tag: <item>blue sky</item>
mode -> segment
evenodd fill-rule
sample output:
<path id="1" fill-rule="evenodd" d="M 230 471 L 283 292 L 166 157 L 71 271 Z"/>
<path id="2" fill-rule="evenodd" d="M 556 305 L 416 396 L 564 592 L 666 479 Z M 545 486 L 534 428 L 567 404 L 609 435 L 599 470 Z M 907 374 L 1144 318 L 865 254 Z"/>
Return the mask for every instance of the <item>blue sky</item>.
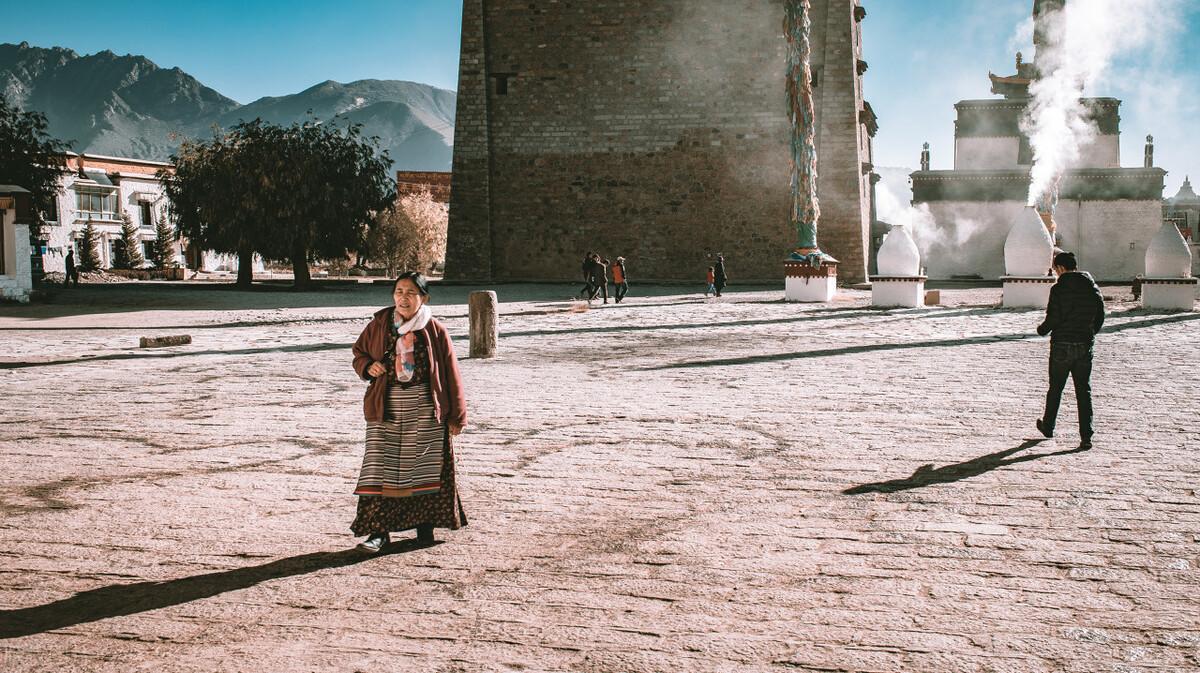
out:
<path id="1" fill-rule="evenodd" d="M 65 46 L 84 54 L 109 49 L 117 53 L 143 54 L 163 67 L 177 66 L 242 104 L 263 96 L 295 93 L 326 79 L 346 82 L 364 78 L 407 79 L 456 90 L 461 13 L 460 0 L 350 0 L 340 3 L 305 0 L 212 0 L 201 3 L 111 0 L 101 3 L 58 0 L 49 16 L 44 5 L 26 0 L 0 0 L 0 42 L 27 41 L 36 46 Z M 1027 39 L 1017 39 L 1019 25 L 1029 16 L 1033 0 L 863 0 L 868 13 L 864 26 L 867 96 L 882 121 L 875 148 L 877 165 L 916 167 L 922 141 L 931 142 L 934 168 L 952 167 L 954 103 L 961 99 L 991 97 L 986 73 L 1011 74 L 1015 50 L 1033 54 Z M 1169 170 L 1166 195 L 1174 195 L 1186 172 L 1200 176 L 1200 36 L 1200 3 L 1195 0 L 1152 0 L 1156 3 L 1175 3 L 1181 25 L 1161 25 L 1155 46 L 1121 60 L 1089 94 L 1122 98 L 1122 164 L 1140 166 L 1144 135 L 1154 133 L 1157 143 L 1156 163 Z"/>

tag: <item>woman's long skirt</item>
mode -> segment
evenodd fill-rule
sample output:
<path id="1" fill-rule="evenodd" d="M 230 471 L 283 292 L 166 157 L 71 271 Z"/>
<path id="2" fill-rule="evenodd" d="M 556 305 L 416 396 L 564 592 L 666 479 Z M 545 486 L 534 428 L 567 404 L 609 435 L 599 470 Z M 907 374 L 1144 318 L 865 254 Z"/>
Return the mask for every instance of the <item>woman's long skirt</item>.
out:
<path id="1" fill-rule="evenodd" d="M 384 421 L 368 423 L 363 463 L 355 493 L 360 495 L 352 532 L 360 536 L 383 532 L 405 531 L 424 524 L 457 530 L 468 523 L 456 489 L 453 449 L 447 428 L 435 419 L 429 384 L 417 384 L 406 389 L 396 385 L 390 387 L 385 402 Z"/>

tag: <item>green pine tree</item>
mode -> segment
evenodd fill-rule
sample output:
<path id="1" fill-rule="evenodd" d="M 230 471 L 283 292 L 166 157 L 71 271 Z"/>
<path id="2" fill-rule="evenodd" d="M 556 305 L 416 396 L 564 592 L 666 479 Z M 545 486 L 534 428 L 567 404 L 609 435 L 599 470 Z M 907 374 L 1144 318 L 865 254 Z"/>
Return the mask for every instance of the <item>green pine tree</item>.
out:
<path id="1" fill-rule="evenodd" d="M 77 265 L 80 272 L 94 272 L 100 268 L 100 259 L 97 251 L 98 235 L 91 219 L 89 218 L 85 227 L 79 243 L 80 255 Z"/>
<path id="2" fill-rule="evenodd" d="M 175 251 L 175 232 L 165 212 L 161 212 L 155 223 L 156 238 L 153 242 L 151 260 L 156 269 L 168 269 L 177 267 Z"/>
<path id="3" fill-rule="evenodd" d="M 121 241 L 116 247 L 113 268 L 120 269 L 137 269 L 142 267 L 145 261 L 141 251 L 141 245 L 138 234 L 138 229 L 127 212 L 123 212 L 121 216 L 122 220 Z"/>

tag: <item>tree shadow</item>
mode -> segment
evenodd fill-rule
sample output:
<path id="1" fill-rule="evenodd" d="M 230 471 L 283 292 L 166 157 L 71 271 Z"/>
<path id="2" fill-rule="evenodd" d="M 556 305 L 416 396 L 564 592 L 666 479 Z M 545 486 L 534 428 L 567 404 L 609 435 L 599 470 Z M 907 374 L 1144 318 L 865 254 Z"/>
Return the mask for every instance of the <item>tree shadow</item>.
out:
<path id="1" fill-rule="evenodd" d="M 250 587 L 262 582 L 356 564 L 377 557 L 354 549 L 335 552 L 318 552 L 281 559 L 260 565 L 163 581 L 153 581 L 112 585 L 78 593 L 72 597 L 34 607 L 0 611 L 0 639 L 18 638 L 104 619 L 140 613 L 190 602 Z M 434 546 L 418 543 L 415 539 L 395 542 L 386 548 L 382 555 L 400 554 Z"/>
<path id="2" fill-rule="evenodd" d="M 841 492 L 846 495 L 854 495 L 868 493 L 888 493 L 919 488 L 936 484 L 950 483 L 977 476 L 996 469 L 1017 463 L 1082 452 L 1088 450 L 1080 448 L 1044 453 L 1036 453 L 1012 458 L 1008 456 L 1033 447 L 1046 440 L 1040 438 L 1026 441 L 1015 447 L 935 469 L 932 464 L 922 465 L 907 478 L 864 484 L 845 489 Z"/>

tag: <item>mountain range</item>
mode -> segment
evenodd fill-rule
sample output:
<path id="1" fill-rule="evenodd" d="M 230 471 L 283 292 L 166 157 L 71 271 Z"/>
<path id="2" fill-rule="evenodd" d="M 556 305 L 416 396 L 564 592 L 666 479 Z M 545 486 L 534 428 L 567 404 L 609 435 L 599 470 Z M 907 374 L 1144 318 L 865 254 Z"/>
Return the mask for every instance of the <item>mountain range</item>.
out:
<path id="1" fill-rule="evenodd" d="M 285 125 L 314 117 L 321 120 L 343 119 L 362 124 L 365 136 L 378 136 L 381 148 L 388 150 L 395 170 L 450 171 L 457 93 L 423 84 L 396 80 L 363 80 L 347 83 L 326 81 L 288 96 L 267 97 L 242 105 L 203 84 L 179 68 L 163 69 L 142 55 L 119 56 L 110 51 L 81 56 L 69 49 L 35 47 L 23 42 L 19 44 L 0 44 L 0 93 L 9 104 L 23 110 L 37 110 L 47 115 L 50 135 L 68 142 L 76 152 L 166 161 L 184 138 L 205 139 L 212 136 L 214 126 L 226 128 L 240 121 L 256 119 Z"/>

